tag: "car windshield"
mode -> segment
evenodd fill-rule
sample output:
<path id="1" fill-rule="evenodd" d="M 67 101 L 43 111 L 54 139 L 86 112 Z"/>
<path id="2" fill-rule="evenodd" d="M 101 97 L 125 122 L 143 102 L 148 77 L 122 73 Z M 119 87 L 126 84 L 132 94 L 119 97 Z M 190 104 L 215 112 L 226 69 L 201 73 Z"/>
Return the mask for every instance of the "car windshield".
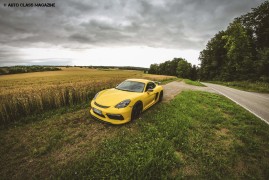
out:
<path id="1" fill-rule="evenodd" d="M 125 81 L 123 82 L 116 87 L 116 89 L 123 90 L 123 91 L 138 92 L 143 92 L 145 84 L 141 82 L 131 81 Z"/>

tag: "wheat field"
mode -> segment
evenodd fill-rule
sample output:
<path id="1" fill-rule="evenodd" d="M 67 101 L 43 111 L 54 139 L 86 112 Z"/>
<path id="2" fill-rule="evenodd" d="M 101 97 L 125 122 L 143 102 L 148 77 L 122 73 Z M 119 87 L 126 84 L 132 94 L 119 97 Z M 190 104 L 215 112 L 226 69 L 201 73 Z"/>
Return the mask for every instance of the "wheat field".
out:
<path id="1" fill-rule="evenodd" d="M 62 107 L 66 107 L 82 103 L 87 103 L 92 99 L 96 92 L 100 91 L 100 90 L 113 87 L 120 82 L 128 78 L 144 78 L 154 80 L 165 80 L 175 78 L 171 76 L 155 75 L 145 74 L 141 71 L 129 70 L 105 69 L 105 70 L 73 67 L 69 68 L 62 68 L 62 71 L 55 71 L 41 72 L 7 75 L 0 76 L 0 121 L 0 125 L 5 125 L 14 122 L 20 121 L 21 118 L 31 115 L 40 113 Z"/>

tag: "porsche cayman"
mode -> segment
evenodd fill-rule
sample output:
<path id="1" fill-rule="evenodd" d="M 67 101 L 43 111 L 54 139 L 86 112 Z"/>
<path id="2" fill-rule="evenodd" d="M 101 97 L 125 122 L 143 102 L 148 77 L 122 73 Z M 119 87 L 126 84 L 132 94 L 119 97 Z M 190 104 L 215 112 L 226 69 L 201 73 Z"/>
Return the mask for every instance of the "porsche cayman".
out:
<path id="1" fill-rule="evenodd" d="M 91 102 L 90 114 L 96 119 L 104 121 L 113 124 L 123 124 L 135 119 L 139 117 L 141 113 L 153 105 L 162 100 L 163 96 L 163 87 L 156 82 L 144 79 L 127 79 L 118 85 L 114 88 L 104 90 L 97 93 Z"/>

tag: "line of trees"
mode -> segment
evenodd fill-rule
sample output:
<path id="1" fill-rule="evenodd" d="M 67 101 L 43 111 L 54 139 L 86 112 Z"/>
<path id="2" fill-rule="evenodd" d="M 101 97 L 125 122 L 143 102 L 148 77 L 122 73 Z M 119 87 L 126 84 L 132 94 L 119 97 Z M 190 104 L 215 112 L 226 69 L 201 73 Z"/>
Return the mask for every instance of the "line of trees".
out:
<path id="1" fill-rule="evenodd" d="M 187 78 L 189 79 L 196 80 L 198 77 L 198 67 L 194 65 L 191 65 L 191 63 L 188 63 L 187 60 L 186 60 L 182 58 L 174 58 L 173 60 L 169 60 L 159 64 L 151 64 L 148 73 L 152 74 L 167 75 L 175 76 L 183 78 Z"/>
<path id="2" fill-rule="evenodd" d="M 35 72 L 50 71 L 56 71 L 61 70 L 61 68 L 48 66 L 12 66 L 10 67 L 4 67 L 0 68 L 0 75 L 9 74 L 27 73 L 31 72 Z"/>
<path id="3" fill-rule="evenodd" d="M 144 71 L 148 71 L 148 68 L 141 67 L 127 66 L 88 66 L 88 68 L 94 68 L 107 69 L 111 69 L 109 68 L 114 69 L 129 70 L 135 70 Z"/>
<path id="4" fill-rule="evenodd" d="M 256 8 L 252 9 L 252 11 L 238 18 L 235 18 L 233 22 L 229 25 L 225 31 L 218 32 L 207 44 L 205 49 L 200 52 L 199 60 L 201 61 L 200 74 L 200 78 L 204 80 L 234 81 L 237 80 L 260 81 L 269 82 L 269 1 L 266 1 Z"/>
<path id="5" fill-rule="evenodd" d="M 58 66 L 60 67 L 64 67 L 68 68 L 73 67 L 85 68 L 96 69 L 113 69 L 128 70 L 135 70 L 147 72 L 150 69 L 148 68 L 141 67 L 129 66 L 91 66 L 93 65 L 87 66 L 79 66 L 76 65 L 72 66 Z"/>

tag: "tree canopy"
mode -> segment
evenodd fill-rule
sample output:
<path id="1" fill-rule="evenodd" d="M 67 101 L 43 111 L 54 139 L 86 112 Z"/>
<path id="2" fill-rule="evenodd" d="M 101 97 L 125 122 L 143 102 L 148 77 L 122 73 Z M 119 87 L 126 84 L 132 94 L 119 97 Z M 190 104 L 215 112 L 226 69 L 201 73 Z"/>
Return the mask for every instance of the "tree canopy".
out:
<path id="1" fill-rule="evenodd" d="M 225 31 L 218 32 L 207 44 L 205 49 L 200 52 L 199 60 L 201 61 L 200 78 L 204 80 L 211 80 L 230 81 L 239 80 L 262 81 L 269 82 L 269 1 L 266 1 L 256 8 L 253 8 L 251 12 L 234 19 L 234 21 L 229 25 Z"/>
<path id="2" fill-rule="evenodd" d="M 195 80 L 197 79 L 197 75 L 198 67 L 197 68 L 194 64 L 192 67 L 191 63 L 188 63 L 187 60 L 186 60 L 182 58 L 174 58 L 173 60 L 169 60 L 159 64 L 151 64 L 148 73 L 153 74 L 159 74 L 166 75 L 177 76 L 182 78 L 186 78 L 190 79 Z"/>

